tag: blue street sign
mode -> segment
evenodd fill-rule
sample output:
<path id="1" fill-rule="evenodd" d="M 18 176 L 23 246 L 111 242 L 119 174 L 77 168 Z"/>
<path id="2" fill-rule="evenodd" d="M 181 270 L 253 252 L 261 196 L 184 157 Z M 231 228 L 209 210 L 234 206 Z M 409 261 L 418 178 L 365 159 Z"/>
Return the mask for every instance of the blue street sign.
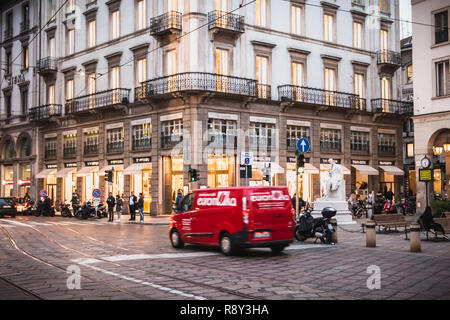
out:
<path id="1" fill-rule="evenodd" d="M 302 138 L 297 141 L 297 148 L 299 152 L 304 153 L 308 152 L 310 148 L 310 144 L 307 138 Z"/>

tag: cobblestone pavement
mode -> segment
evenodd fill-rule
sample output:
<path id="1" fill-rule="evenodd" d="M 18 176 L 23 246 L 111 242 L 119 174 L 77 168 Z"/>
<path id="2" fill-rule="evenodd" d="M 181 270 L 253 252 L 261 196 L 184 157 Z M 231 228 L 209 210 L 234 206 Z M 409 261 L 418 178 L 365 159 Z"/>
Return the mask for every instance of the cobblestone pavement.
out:
<path id="1" fill-rule="evenodd" d="M 333 246 L 314 244 L 312 240 L 304 243 L 296 241 L 280 255 L 273 255 L 269 249 L 252 249 L 233 257 L 223 256 L 217 248 L 194 246 L 188 246 L 181 250 L 173 249 L 170 245 L 167 232 L 167 218 L 147 219 L 146 224 L 130 223 L 125 219 L 120 223 L 109 223 L 105 220 L 86 221 L 57 217 L 18 217 L 0 219 L 0 299 L 196 299 L 223 299 L 227 300 L 268 299 L 284 300 L 305 299 L 450 299 L 450 241 L 422 241 L 422 253 L 409 253 L 409 243 L 402 233 L 378 233 L 376 248 L 365 248 L 365 234 L 361 233 L 359 225 L 346 225 L 338 229 L 338 244 Z M 368 266 L 379 266 L 381 273 L 380 289 L 368 289 Z M 79 289 L 76 274 L 80 270 Z"/>

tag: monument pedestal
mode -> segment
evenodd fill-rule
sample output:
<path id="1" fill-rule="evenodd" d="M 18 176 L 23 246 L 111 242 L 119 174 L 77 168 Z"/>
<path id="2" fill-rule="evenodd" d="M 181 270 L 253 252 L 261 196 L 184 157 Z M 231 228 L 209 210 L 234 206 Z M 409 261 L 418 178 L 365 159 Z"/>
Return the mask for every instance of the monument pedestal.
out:
<path id="1" fill-rule="evenodd" d="M 338 200 L 325 200 L 321 198 L 314 202 L 314 209 L 311 214 L 314 218 L 318 217 L 322 217 L 321 213 L 324 208 L 329 207 L 333 208 L 337 210 L 337 214 L 334 218 L 336 219 L 338 225 L 353 224 L 357 223 L 352 219 L 352 215 L 348 208 L 348 204 L 346 201 Z"/>

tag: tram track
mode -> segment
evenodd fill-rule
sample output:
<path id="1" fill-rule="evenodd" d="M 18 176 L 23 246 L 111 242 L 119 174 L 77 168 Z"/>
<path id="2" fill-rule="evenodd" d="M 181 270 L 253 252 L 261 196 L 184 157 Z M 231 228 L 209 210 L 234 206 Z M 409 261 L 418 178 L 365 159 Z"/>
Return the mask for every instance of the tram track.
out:
<path id="1" fill-rule="evenodd" d="M 2 281 L 9 285 L 10 286 L 31 297 L 37 300 L 44 300 L 44 298 L 43 298 L 31 290 L 28 289 L 18 285 L 14 283 L 2 276 L 0 276 L 0 281 Z"/>
<path id="2" fill-rule="evenodd" d="M 188 283 L 195 286 L 207 289 L 212 289 L 216 291 L 240 297 L 249 300 L 267 300 L 266 298 L 238 292 L 221 287 L 187 279 L 154 271 L 151 272 L 144 269 L 139 268 L 116 262 L 109 261 L 97 256 L 83 252 L 73 248 L 68 247 L 52 237 L 37 229 L 33 226 L 29 226 L 30 228 L 38 233 L 48 240 L 65 250 L 69 250 L 90 259 L 94 259 L 114 266 L 127 268 L 141 273 L 148 274 L 159 277 L 164 277 L 169 279 Z M 0 225 L 0 229 L 2 229 L 9 239 L 15 249 L 21 253 L 35 260 L 53 267 L 65 272 L 66 270 L 49 262 L 35 256 L 19 247 L 10 233 L 5 228 Z M 72 229 L 62 225 L 56 226 L 58 227 L 69 230 L 79 235 L 84 239 L 88 239 L 97 243 L 100 242 L 111 247 L 122 250 L 124 249 L 111 244 L 82 234 Z M 134 296 L 139 299 L 148 299 L 149 297 L 132 293 L 126 290 L 102 281 L 98 281 L 85 276 L 84 277 L 88 280 L 108 285 L 110 287 L 120 291 Z M 135 252 L 128 249 L 126 250 L 133 253 Z M 194 265 L 196 264 L 190 263 L 190 264 Z M 230 271 L 224 270 L 222 270 L 228 272 Z"/>

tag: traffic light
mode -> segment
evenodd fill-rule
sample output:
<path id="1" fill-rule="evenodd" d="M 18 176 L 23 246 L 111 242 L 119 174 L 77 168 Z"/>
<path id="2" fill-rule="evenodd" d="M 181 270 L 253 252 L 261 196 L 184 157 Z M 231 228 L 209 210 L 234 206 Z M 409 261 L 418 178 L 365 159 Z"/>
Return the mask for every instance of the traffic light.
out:
<path id="1" fill-rule="evenodd" d="M 194 182 L 199 180 L 199 176 L 198 171 L 199 170 L 195 169 L 190 168 L 189 171 L 189 182 Z"/>
<path id="2" fill-rule="evenodd" d="M 105 181 L 110 182 L 112 183 L 113 181 L 113 171 L 111 170 L 106 170 L 105 173 L 106 173 L 105 176 Z"/>
<path id="3" fill-rule="evenodd" d="M 305 158 L 303 154 L 299 154 L 297 158 L 297 171 L 300 167 L 302 172 L 304 170 L 305 162 Z"/>

